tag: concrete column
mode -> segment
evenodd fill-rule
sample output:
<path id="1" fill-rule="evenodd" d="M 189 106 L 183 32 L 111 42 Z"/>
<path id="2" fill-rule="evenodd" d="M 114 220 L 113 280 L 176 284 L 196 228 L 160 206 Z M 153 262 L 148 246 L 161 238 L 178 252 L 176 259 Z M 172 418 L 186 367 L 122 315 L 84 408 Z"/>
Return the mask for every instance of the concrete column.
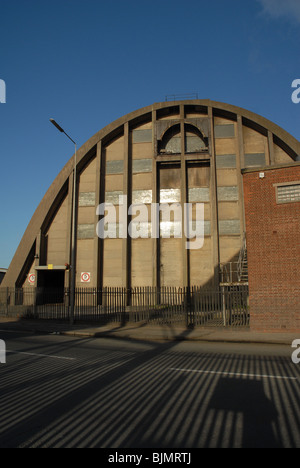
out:
<path id="1" fill-rule="evenodd" d="M 157 140 L 156 123 L 157 115 L 156 111 L 152 111 L 152 203 L 157 203 L 158 196 L 157 189 L 158 191 L 157 171 L 156 153 L 157 151 Z M 160 264 L 159 253 L 159 239 L 152 238 L 152 256 L 153 260 L 152 267 L 152 285 L 155 287 L 159 286 L 159 280 L 158 269 Z M 155 221 L 151 219 L 151 224 Z"/>
<path id="2" fill-rule="evenodd" d="M 184 106 L 182 103 L 180 106 L 180 119 L 181 141 L 181 196 L 182 218 L 182 245 L 183 267 L 183 286 L 187 288 L 190 284 L 189 259 L 189 250 L 186 249 L 186 240 L 184 227 L 185 225 L 185 218 L 184 207 L 187 202 L 187 179 L 185 155 L 185 128 L 184 124 L 185 114 Z"/>
<path id="3" fill-rule="evenodd" d="M 243 240 L 243 235 L 245 231 L 246 227 L 245 216 L 244 201 L 244 197 L 243 178 L 241 172 L 244 167 L 244 159 L 245 161 L 244 152 L 244 147 L 243 130 L 242 119 L 240 115 L 238 115 L 237 118 L 237 163 L 236 161 L 237 167 L 237 178 L 238 182 L 239 202 L 239 209 L 240 219 L 243 224 L 241 226 L 241 247 Z"/>
<path id="4" fill-rule="evenodd" d="M 132 168 L 131 157 L 129 131 L 129 124 L 127 121 L 124 126 L 124 162 L 123 185 L 123 195 L 127 197 L 128 204 L 127 209 L 126 221 L 125 226 L 123 226 L 125 238 L 123 239 L 122 248 L 122 279 L 123 287 L 126 287 L 128 290 L 131 286 L 131 240 L 128 234 L 128 225 L 130 220 L 128 218 L 128 207 L 130 206 L 132 197 L 131 194 L 132 190 L 131 189 L 132 186 L 131 179 Z"/>
<path id="5" fill-rule="evenodd" d="M 211 155 L 210 172 L 210 186 L 211 212 L 211 231 L 213 247 L 212 252 L 213 258 L 214 278 L 214 282 L 216 286 L 219 282 L 219 275 L 220 255 L 219 236 L 218 213 L 218 204 L 217 181 L 216 159 L 215 148 L 214 125 L 213 111 L 212 107 L 208 107 L 208 115 L 210 122 Z"/>
<path id="6" fill-rule="evenodd" d="M 237 117 L 237 124 L 238 134 L 237 136 L 238 140 L 238 144 L 240 160 L 240 166 L 242 170 L 245 166 L 245 155 L 244 148 L 243 129 L 242 118 L 239 114 Z"/>
<path id="7" fill-rule="evenodd" d="M 99 288 L 103 287 L 103 239 L 99 239 L 96 233 L 96 227 L 100 217 L 96 214 L 97 206 L 105 201 L 103 198 L 105 178 L 102 173 L 103 160 L 102 159 L 102 141 L 97 142 L 96 165 L 96 176 L 95 199 L 95 227 L 94 250 L 93 268 L 92 275 L 92 281 L 93 286 Z"/>
<path id="8" fill-rule="evenodd" d="M 41 242 L 42 236 L 41 229 L 36 239 L 35 259 L 34 266 L 36 267 L 40 266 L 41 248 Z"/>
<path id="9" fill-rule="evenodd" d="M 42 234 L 41 229 L 36 239 L 35 248 L 35 256 L 34 267 L 39 267 L 41 263 L 42 247 L 41 249 L 42 241 Z M 38 274 L 39 274 L 38 270 L 35 270 L 35 278 L 36 276 L 35 283 L 35 287 L 37 287 L 38 283 Z M 66 282 L 66 277 L 65 280 Z"/>

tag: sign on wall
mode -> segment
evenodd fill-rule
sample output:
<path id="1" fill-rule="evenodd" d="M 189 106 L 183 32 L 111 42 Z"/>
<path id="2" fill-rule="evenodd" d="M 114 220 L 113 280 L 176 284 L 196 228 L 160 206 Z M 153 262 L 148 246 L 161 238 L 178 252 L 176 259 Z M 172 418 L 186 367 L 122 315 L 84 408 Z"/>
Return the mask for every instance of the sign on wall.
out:
<path id="1" fill-rule="evenodd" d="M 34 285 L 35 284 L 36 276 L 34 273 L 32 273 L 28 275 L 28 281 L 30 285 Z"/>
<path id="2" fill-rule="evenodd" d="M 85 272 L 81 273 L 81 282 L 84 283 L 90 283 L 91 279 L 91 274 L 88 272 Z"/>

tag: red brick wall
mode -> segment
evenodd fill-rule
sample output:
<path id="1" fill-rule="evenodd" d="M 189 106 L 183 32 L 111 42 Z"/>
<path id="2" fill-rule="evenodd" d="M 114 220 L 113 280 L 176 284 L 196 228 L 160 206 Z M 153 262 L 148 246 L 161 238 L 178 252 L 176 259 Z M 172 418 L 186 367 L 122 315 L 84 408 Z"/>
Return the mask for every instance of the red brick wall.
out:
<path id="1" fill-rule="evenodd" d="M 264 171 L 265 178 L 259 179 L 259 172 L 244 173 L 244 186 L 247 242 L 249 275 L 250 307 L 251 325 L 252 329 L 269 330 L 300 330 L 300 202 L 283 204 L 276 204 L 276 187 L 272 184 L 300 181 L 300 165 L 292 167 L 269 170 Z"/>

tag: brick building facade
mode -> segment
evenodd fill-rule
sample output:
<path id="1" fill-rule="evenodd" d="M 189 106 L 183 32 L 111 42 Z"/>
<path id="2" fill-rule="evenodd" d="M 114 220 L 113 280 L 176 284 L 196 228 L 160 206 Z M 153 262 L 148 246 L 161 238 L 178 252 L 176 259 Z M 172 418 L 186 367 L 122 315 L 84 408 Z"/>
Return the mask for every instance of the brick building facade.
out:
<path id="1" fill-rule="evenodd" d="M 299 273 L 300 261 L 300 163 L 293 163 L 293 165 L 281 165 L 270 167 L 243 170 L 245 210 L 247 239 L 251 322 L 252 329 L 271 330 L 300 330 L 300 277 Z"/>

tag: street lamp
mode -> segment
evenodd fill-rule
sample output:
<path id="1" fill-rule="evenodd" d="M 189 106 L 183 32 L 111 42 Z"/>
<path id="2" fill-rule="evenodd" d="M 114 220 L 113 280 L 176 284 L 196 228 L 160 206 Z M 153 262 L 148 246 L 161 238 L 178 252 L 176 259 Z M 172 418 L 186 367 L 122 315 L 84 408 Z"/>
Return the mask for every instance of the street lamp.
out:
<path id="1" fill-rule="evenodd" d="M 60 132 L 65 134 L 70 141 L 75 145 L 75 154 L 73 174 L 73 196 L 72 215 L 71 254 L 71 272 L 70 295 L 70 321 L 72 325 L 74 321 L 75 299 L 76 273 L 76 244 L 76 208 L 77 186 L 77 150 L 77 144 L 62 128 L 52 117 L 50 121 Z"/>

